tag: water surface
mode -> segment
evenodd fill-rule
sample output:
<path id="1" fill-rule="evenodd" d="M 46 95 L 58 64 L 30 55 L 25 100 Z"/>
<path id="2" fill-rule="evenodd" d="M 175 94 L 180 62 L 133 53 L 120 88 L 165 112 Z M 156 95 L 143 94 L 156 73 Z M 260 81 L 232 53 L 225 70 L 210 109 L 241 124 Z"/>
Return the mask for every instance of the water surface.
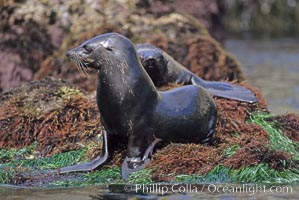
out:
<path id="1" fill-rule="evenodd" d="M 275 200 L 284 199 L 289 200 L 298 199 L 299 195 L 299 185 L 281 186 L 276 187 L 288 187 L 290 191 L 278 192 L 270 192 L 268 187 L 265 192 L 257 191 L 259 192 L 247 191 L 233 193 L 229 192 L 216 192 L 213 185 L 208 191 L 208 184 L 202 192 L 201 189 L 204 185 L 197 185 L 199 191 L 187 191 L 179 194 L 177 187 L 176 193 L 169 193 L 162 195 L 160 193 L 156 194 L 150 192 L 146 194 L 138 194 L 133 191 L 129 192 L 125 192 L 112 186 L 98 186 L 78 188 L 60 189 L 37 189 L 19 188 L 15 188 L 4 186 L 0 186 L 0 200 L 30 200 L 32 199 L 37 200 L 41 199 L 54 200 L 60 199 L 69 200 L 90 200 L 111 199 L 120 200 L 124 199 L 139 200 L 164 200 L 168 199 L 175 200 L 189 200 L 204 199 L 227 200 L 248 199 L 253 200 L 257 199 L 270 200 Z M 233 185 L 236 186 L 242 187 L 242 185 Z M 186 189 L 187 187 L 183 185 Z"/>
<path id="2" fill-rule="evenodd" d="M 293 112 L 299 114 L 299 39 L 290 39 L 286 38 L 284 39 L 258 40 L 248 39 L 228 39 L 225 43 L 225 48 L 235 56 L 240 61 L 249 84 L 255 86 L 261 90 L 269 105 L 269 109 L 276 114 L 281 114 Z"/>

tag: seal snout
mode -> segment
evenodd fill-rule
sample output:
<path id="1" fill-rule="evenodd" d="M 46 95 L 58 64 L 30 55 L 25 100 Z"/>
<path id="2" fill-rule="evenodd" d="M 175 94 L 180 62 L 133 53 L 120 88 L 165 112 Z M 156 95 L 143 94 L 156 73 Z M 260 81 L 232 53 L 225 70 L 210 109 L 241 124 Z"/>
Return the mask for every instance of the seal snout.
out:
<path id="1" fill-rule="evenodd" d="M 69 57 L 73 54 L 72 53 L 70 49 L 69 51 L 66 52 L 66 56 Z"/>
<path id="2" fill-rule="evenodd" d="M 147 65 L 151 67 L 153 67 L 155 64 L 156 60 L 155 59 L 151 57 L 151 59 L 150 57 L 147 61 Z"/>

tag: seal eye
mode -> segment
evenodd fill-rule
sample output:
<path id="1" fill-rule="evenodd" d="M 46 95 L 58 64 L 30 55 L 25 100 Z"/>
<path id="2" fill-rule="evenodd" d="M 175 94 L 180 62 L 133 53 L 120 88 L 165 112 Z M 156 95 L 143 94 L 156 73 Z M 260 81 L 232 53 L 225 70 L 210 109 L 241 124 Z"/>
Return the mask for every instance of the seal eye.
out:
<path id="1" fill-rule="evenodd" d="M 113 49 L 110 47 L 106 47 L 106 48 L 108 51 L 112 51 Z"/>
<path id="2" fill-rule="evenodd" d="M 92 52 L 92 48 L 90 46 L 86 45 L 84 45 L 83 48 L 84 53 L 88 54 Z"/>

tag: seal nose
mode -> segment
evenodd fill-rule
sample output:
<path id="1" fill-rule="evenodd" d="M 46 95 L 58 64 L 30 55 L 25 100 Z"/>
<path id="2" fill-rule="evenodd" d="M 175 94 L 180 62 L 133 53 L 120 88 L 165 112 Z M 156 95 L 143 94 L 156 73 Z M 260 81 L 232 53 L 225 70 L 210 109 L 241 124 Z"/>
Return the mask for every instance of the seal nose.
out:
<path id="1" fill-rule="evenodd" d="M 66 52 L 66 56 L 69 57 L 72 55 L 71 51 L 70 50 Z"/>

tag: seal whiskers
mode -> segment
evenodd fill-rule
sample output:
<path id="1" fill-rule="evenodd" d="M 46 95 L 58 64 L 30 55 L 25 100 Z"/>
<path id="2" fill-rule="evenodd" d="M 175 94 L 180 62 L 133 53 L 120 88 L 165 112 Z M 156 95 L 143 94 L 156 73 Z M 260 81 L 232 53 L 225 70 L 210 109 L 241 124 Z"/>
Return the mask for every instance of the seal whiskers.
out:
<path id="1" fill-rule="evenodd" d="M 84 76 L 89 77 L 88 72 L 87 74 L 87 69 L 88 69 L 86 65 L 86 61 L 85 63 L 84 60 L 80 59 L 77 55 L 74 55 L 69 57 L 72 62 L 73 60 L 73 62 L 77 68 L 79 72 L 83 74 Z"/>

